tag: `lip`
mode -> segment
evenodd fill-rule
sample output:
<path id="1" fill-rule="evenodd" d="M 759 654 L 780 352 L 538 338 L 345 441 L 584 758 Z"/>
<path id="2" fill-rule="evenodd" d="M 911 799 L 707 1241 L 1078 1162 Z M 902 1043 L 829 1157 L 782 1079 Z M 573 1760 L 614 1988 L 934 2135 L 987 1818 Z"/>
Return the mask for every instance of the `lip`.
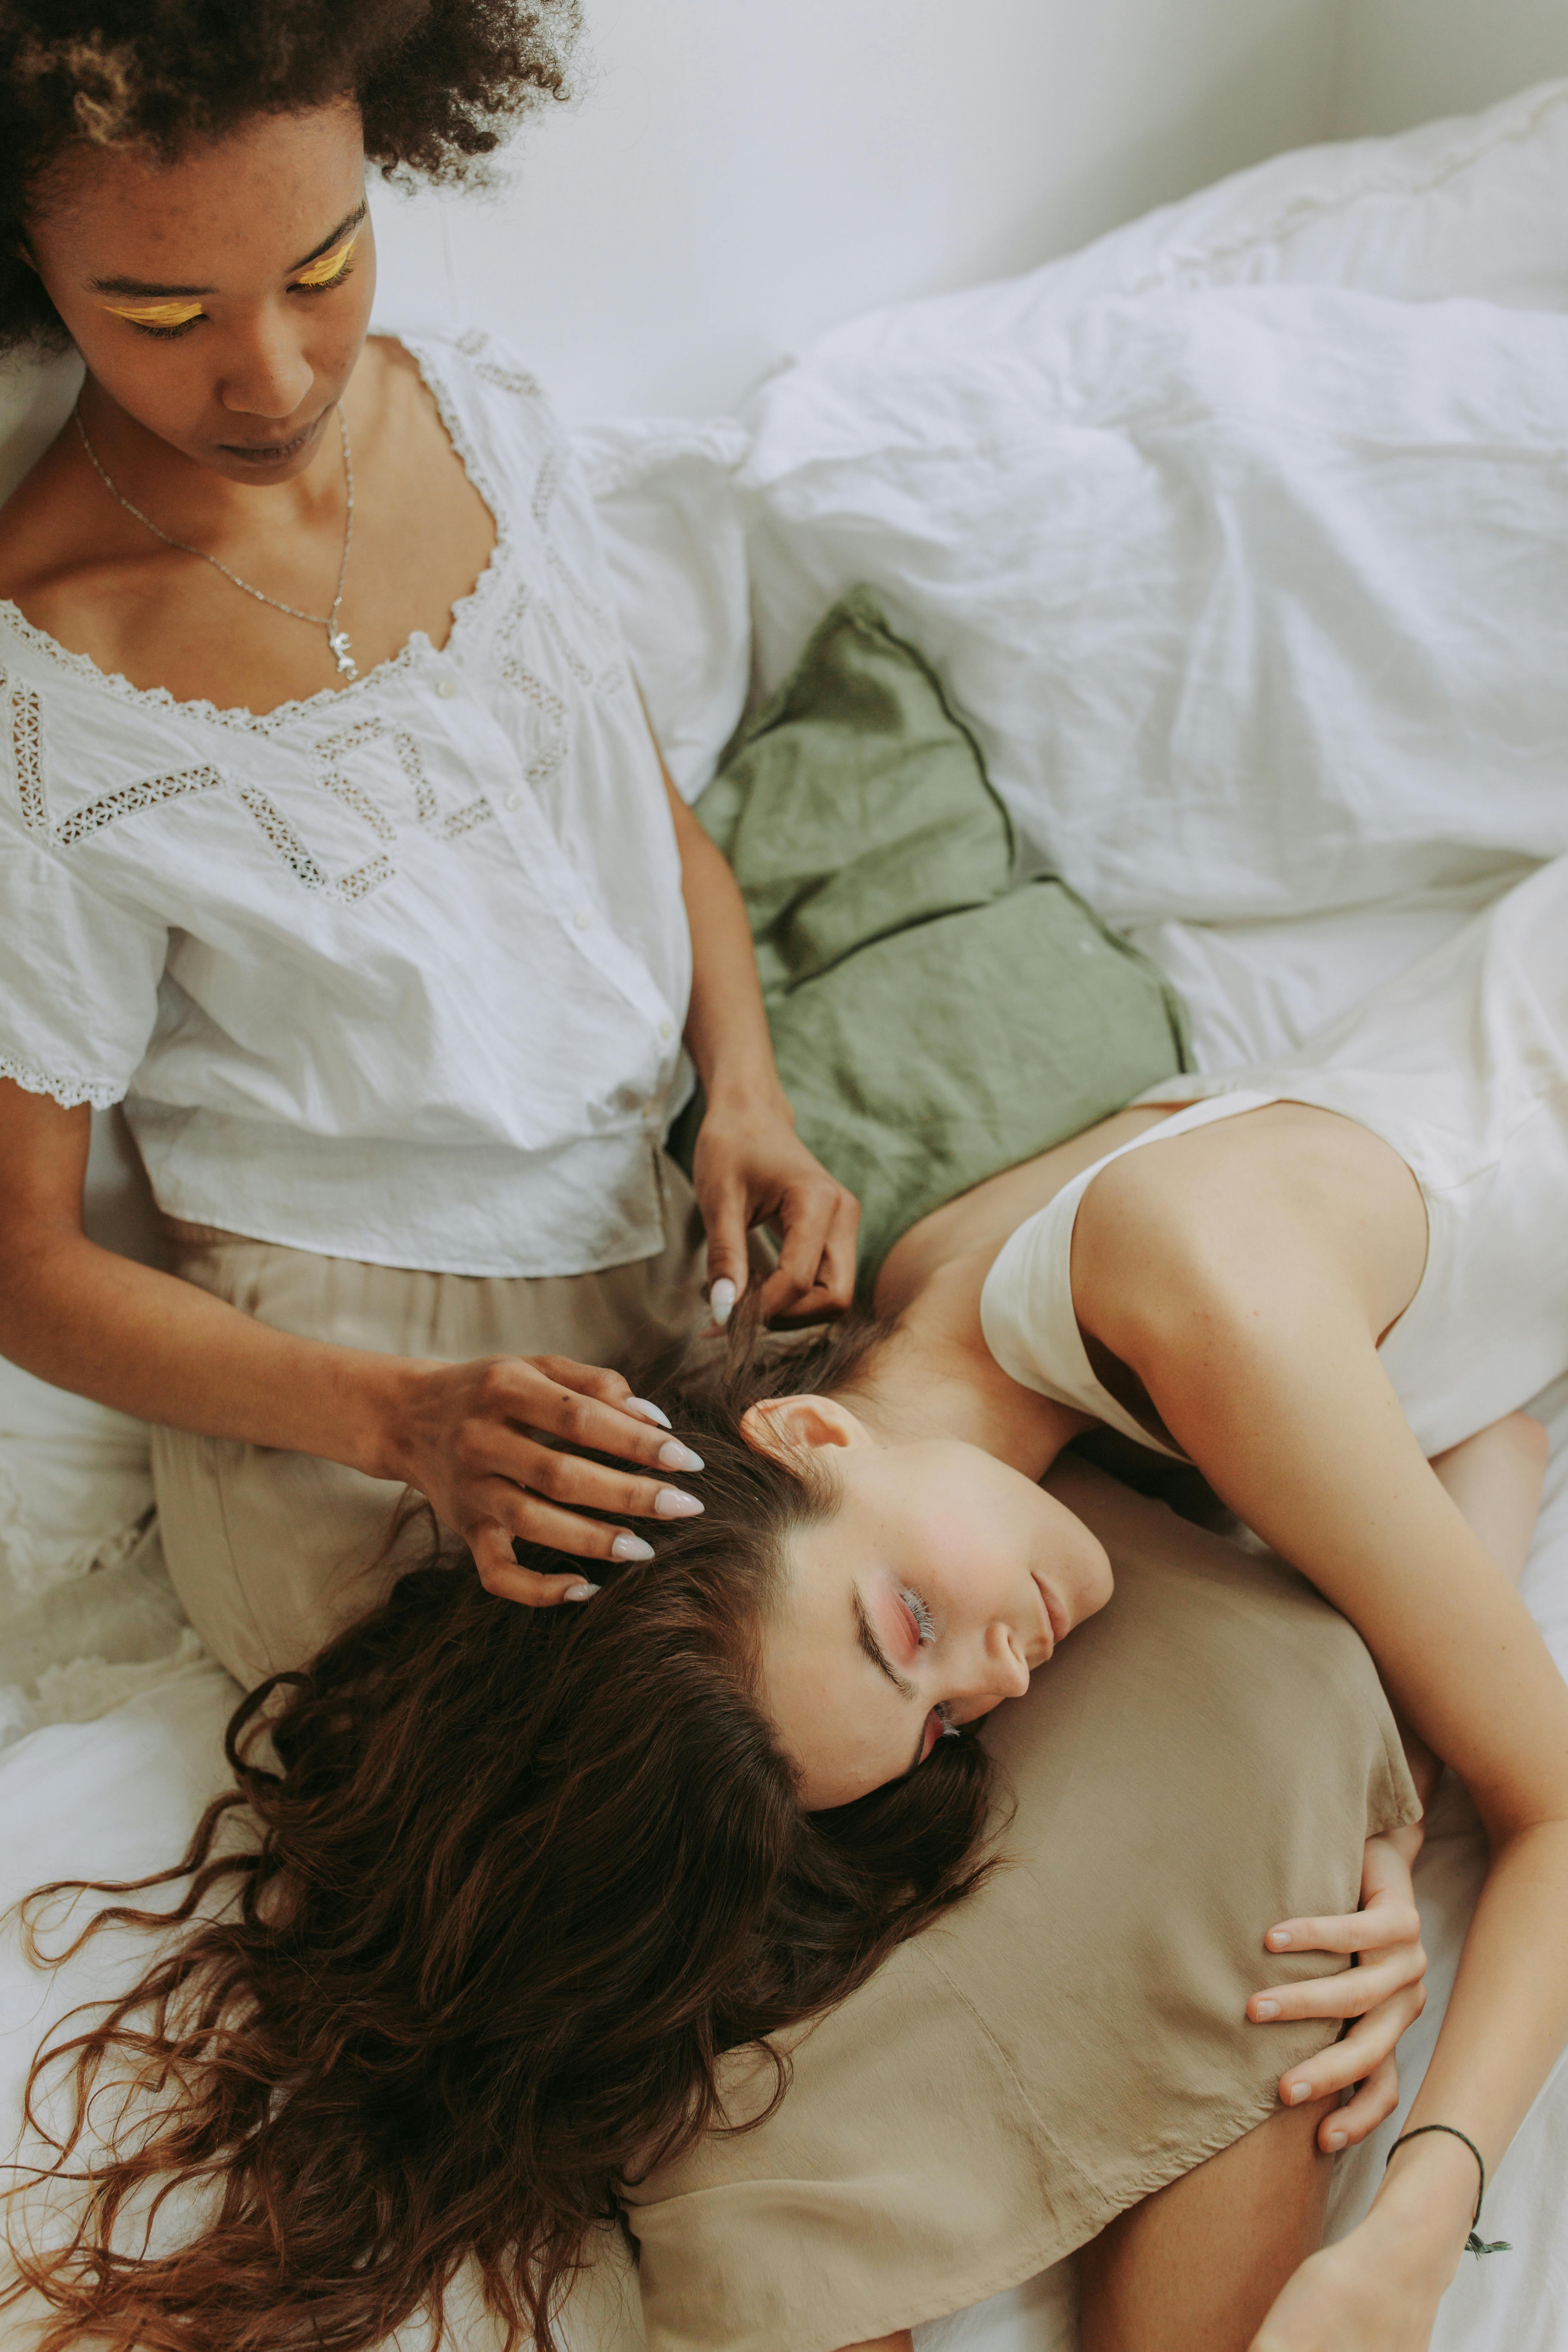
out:
<path id="1" fill-rule="evenodd" d="M 236 444 L 217 444 L 223 455 L 258 467 L 287 461 L 298 454 L 320 430 L 324 414 L 287 442 L 258 445 Z"/>
<path id="2" fill-rule="evenodd" d="M 1061 1603 L 1037 1573 L 1031 1578 L 1039 1595 L 1049 1631 L 1050 1645 L 1040 1664 L 1047 1663 L 1056 1648 L 1070 1630 L 1071 1626 Z"/>

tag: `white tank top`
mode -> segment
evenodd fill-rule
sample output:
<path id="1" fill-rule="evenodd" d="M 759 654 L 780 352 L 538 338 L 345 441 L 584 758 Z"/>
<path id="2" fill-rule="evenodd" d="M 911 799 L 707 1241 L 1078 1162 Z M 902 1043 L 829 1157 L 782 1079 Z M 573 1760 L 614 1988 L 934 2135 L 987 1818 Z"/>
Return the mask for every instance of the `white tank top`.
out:
<path id="1" fill-rule="evenodd" d="M 1070 1246 L 1079 1204 L 1096 1174 L 1115 1157 L 1279 1100 L 1296 1101 L 1349 1117 L 1388 1143 L 1410 1167 L 1425 1201 L 1428 1228 L 1427 1259 L 1414 1299 L 1381 1342 L 1380 1358 L 1424 1452 L 1434 1455 L 1528 1401 L 1568 1366 L 1568 857 L 1550 863 L 1294 1057 L 1265 1067 L 1167 1080 L 1138 1099 L 1189 1105 L 1083 1171 L 1012 1235 L 993 1266 L 981 1297 L 982 1330 L 994 1356 L 1012 1378 L 1176 1459 L 1097 1380 L 1083 1345 L 1070 1288 Z"/>

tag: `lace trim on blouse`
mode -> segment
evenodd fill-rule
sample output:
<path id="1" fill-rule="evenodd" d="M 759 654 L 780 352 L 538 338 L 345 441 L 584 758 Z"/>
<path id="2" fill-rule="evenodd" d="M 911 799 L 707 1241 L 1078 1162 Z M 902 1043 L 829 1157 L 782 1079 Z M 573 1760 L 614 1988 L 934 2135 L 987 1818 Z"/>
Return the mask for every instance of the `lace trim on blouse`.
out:
<path id="1" fill-rule="evenodd" d="M 120 673 L 103 670 L 88 656 L 68 649 L 30 622 L 12 601 L 0 597 L 0 613 L 16 634 L 56 666 L 139 707 L 195 718 L 235 730 L 268 735 L 329 706 L 344 706 L 437 650 L 425 630 L 416 630 L 397 653 L 342 688 L 325 688 L 258 715 L 244 707 L 220 707 L 205 698 L 180 699 L 164 688 L 139 688 Z M 488 562 L 470 590 L 454 602 L 445 652 L 450 654 L 492 595 L 512 552 L 507 509 L 460 418 L 441 370 L 438 346 L 421 339 L 408 339 L 402 346 L 414 359 L 468 478 L 489 511 L 496 535 Z M 471 354 L 484 348 L 483 331 L 470 331 L 455 342 L 476 376 L 520 397 L 542 397 L 539 383 L 524 373 Z M 534 496 L 535 520 L 548 509 L 563 458 L 558 451 L 545 459 Z"/>
<path id="2" fill-rule="evenodd" d="M 29 1094 L 50 1097 L 65 1110 L 89 1105 L 96 1109 L 108 1109 L 125 1098 L 126 1086 L 115 1080 L 69 1078 L 46 1072 L 31 1064 L 0 1052 L 0 1077 L 11 1080 Z"/>

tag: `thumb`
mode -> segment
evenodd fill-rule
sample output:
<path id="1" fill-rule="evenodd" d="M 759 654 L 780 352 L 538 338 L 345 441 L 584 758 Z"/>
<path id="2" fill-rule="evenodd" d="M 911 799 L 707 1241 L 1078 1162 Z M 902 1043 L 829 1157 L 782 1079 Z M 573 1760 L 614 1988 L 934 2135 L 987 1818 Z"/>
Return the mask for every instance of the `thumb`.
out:
<path id="1" fill-rule="evenodd" d="M 710 1210 L 705 1210 L 710 1306 L 715 1323 L 722 1328 L 747 1286 L 750 1269 L 743 1194 L 728 1187 Z"/>

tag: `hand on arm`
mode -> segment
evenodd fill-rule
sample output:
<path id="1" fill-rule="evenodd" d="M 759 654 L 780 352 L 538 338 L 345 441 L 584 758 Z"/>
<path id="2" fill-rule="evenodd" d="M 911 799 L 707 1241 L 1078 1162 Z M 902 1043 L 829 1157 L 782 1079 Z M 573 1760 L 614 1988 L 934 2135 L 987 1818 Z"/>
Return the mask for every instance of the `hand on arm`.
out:
<path id="1" fill-rule="evenodd" d="M 793 1113 L 778 1080 L 746 912 L 729 865 L 669 782 L 666 780 L 682 865 L 683 890 L 692 943 L 693 980 L 686 1041 L 704 1087 L 707 1107 L 696 1148 L 692 1177 L 707 1233 L 710 1297 L 722 1281 L 732 1286 L 731 1302 L 745 1291 L 749 1276 L 747 1236 L 752 1226 L 771 1221 L 783 1234 L 778 1265 L 763 1285 L 761 1305 L 764 1318 L 812 1321 L 846 1309 L 853 1298 L 858 1203 L 820 1164 L 795 1135 Z M 714 1297 L 716 1319 L 726 1319 L 722 1293 Z"/>
<path id="2" fill-rule="evenodd" d="M 151 1422 L 312 1454 L 419 1488 L 445 1524 L 468 1542 L 489 1589 L 529 1602 L 558 1601 L 584 1580 L 579 1573 L 542 1577 L 515 1565 L 510 1539 L 522 1536 L 590 1560 L 616 1557 L 616 1544 L 641 1541 L 630 1528 L 579 1517 L 586 1507 L 625 1517 L 675 1517 L 668 1472 L 692 1469 L 693 1458 L 637 1409 L 619 1374 L 556 1359 L 502 1358 L 464 1366 L 430 1362 L 325 1344 L 272 1329 L 190 1284 L 122 1258 L 89 1242 L 80 1221 L 90 1116 L 0 1081 L 0 1351 L 41 1378 Z M 630 1475 L 553 1449 L 542 1437 L 609 1454 L 652 1475 Z"/>

